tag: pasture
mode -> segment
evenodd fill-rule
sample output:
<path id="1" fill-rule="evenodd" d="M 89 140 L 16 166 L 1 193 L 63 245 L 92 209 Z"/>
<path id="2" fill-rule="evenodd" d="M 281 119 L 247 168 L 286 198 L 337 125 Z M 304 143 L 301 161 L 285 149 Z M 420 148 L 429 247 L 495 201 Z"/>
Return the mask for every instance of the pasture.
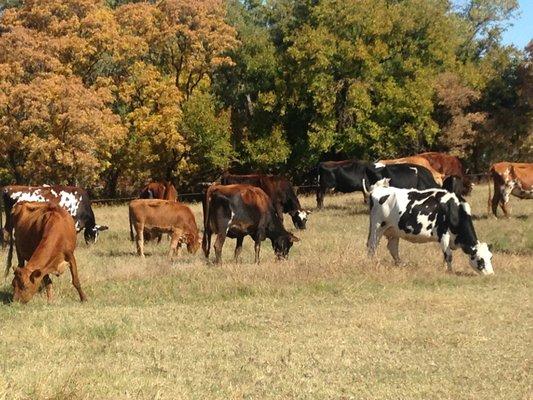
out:
<path id="1" fill-rule="evenodd" d="M 134 243 L 129 240 L 127 205 L 95 207 L 97 222 L 111 226 L 95 246 L 87 247 L 79 234 L 77 254 L 81 283 L 89 302 L 81 304 L 67 272 L 54 280 L 55 301 L 48 305 L 42 292 L 27 305 L 11 304 L 11 276 L 0 284 L 0 294 L 5 304 L 0 305 L 0 399 L 483 399 L 530 399 L 533 395 L 531 371 L 532 350 L 533 202 L 511 198 L 512 219 L 486 219 L 487 186 L 479 185 L 469 199 L 476 218 L 474 222 L 479 239 L 493 244 L 495 277 L 477 276 L 460 250 L 454 252 L 454 274 L 446 274 L 438 244 L 416 245 L 400 241 L 400 253 L 405 265 L 395 268 L 382 239 L 375 261 L 368 260 L 365 246 L 369 220 L 361 194 L 326 196 L 324 210 L 311 214 L 307 230 L 294 233 L 302 240 L 291 249 L 288 262 L 276 262 L 269 240 L 262 243 L 261 265 L 253 264 L 253 241 L 246 237 L 241 264 L 232 263 L 235 240 L 226 240 L 222 266 L 207 265 L 200 250 L 194 257 L 182 251 L 181 258 L 172 263 L 167 259 L 168 241 L 146 244 L 146 259 L 136 257 Z M 203 223 L 200 204 L 192 205 L 199 227 Z M 315 209 L 315 198 L 303 197 L 303 207 Z M 294 231 L 288 216 L 284 225 Z"/>

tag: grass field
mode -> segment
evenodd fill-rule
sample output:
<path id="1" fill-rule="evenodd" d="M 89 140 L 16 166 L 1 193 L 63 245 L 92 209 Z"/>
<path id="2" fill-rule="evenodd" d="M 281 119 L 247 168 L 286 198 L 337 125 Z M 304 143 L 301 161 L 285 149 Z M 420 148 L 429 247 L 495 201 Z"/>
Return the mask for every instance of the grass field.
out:
<path id="1" fill-rule="evenodd" d="M 0 295 L 6 304 L 0 305 L 0 399 L 443 399 L 529 399 L 533 397 L 531 366 L 533 355 L 532 309 L 533 245 L 533 202 L 511 199 L 513 219 L 486 219 L 487 186 L 478 186 L 470 200 L 479 239 L 494 244 L 494 277 L 477 276 L 460 250 L 454 253 L 455 274 L 446 274 L 437 244 L 415 245 L 400 241 L 400 253 L 406 265 L 395 268 L 382 240 L 375 262 L 367 259 L 365 245 L 369 220 L 360 195 L 326 196 L 325 210 L 311 214 L 307 231 L 295 233 L 302 240 L 293 247 L 287 262 L 275 262 L 270 242 L 263 242 L 260 266 L 254 265 L 252 240 L 245 239 L 242 264 L 231 263 L 234 241 L 226 241 L 223 266 L 207 265 L 200 252 L 194 256 L 186 254 L 172 264 L 166 257 L 168 242 L 146 245 L 147 259 L 137 258 L 129 238 L 126 206 L 96 208 L 97 222 L 111 226 L 96 245 L 87 248 L 80 234 L 77 254 L 81 283 L 90 301 L 80 304 L 68 272 L 54 280 L 55 302 L 48 305 L 42 292 L 27 305 L 9 304 L 11 277 L 0 284 Z M 303 197 L 304 207 L 314 208 L 314 197 Z M 201 225 L 201 206 L 193 205 L 197 221 Z"/>

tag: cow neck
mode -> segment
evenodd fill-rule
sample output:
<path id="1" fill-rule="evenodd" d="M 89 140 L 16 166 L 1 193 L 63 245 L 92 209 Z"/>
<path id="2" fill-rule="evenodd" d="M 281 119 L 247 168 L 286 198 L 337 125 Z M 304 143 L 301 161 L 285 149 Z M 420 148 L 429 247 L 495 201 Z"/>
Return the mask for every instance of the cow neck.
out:
<path id="1" fill-rule="evenodd" d="M 286 233 L 285 229 L 282 223 L 273 208 L 271 207 L 269 211 L 269 221 L 267 225 L 265 230 L 266 236 L 270 239 L 276 239 L 284 233 Z"/>
<path id="2" fill-rule="evenodd" d="M 48 220 L 43 231 L 42 237 L 38 245 L 27 264 L 24 266 L 30 273 L 35 270 L 40 269 L 44 276 L 49 269 L 55 267 L 57 264 L 56 259 L 58 255 L 55 249 L 63 247 L 62 245 L 63 237 L 52 227 L 50 221 L 58 217 L 52 215 Z"/>
<path id="3" fill-rule="evenodd" d="M 472 219 L 470 215 L 466 213 L 461 204 L 460 206 L 459 215 L 459 225 L 457 230 L 455 242 L 467 253 L 472 253 L 473 249 L 477 244 L 478 241 L 473 224 Z"/>

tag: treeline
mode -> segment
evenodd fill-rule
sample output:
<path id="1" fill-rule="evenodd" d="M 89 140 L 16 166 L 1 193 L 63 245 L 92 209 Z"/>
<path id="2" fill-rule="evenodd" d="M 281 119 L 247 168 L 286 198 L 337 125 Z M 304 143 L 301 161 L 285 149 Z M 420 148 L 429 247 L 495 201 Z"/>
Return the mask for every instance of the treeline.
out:
<path id="1" fill-rule="evenodd" d="M 472 0 L 453 3 L 447 0 L 175 0 L 150 1 L 86 0 L 4 0 L 0 18 L 0 183 L 37 183 L 76 184 L 94 188 L 109 196 L 132 190 L 148 179 L 171 179 L 182 191 L 199 181 L 214 179 L 224 169 L 283 172 L 302 182 L 308 172 L 319 160 L 352 157 L 367 159 L 390 158 L 430 150 L 446 151 L 462 157 L 473 170 L 484 170 L 492 160 L 525 160 L 532 155 L 533 42 L 523 51 L 501 44 L 501 33 L 518 8 L 516 0 Z"/>

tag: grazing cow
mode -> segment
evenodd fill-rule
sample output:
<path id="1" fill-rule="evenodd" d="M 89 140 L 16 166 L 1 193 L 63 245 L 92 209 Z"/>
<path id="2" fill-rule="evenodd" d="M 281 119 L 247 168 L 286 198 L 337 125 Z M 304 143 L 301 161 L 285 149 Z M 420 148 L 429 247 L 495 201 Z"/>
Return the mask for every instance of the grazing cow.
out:
<path id="1" fill-rule="evenodd" d="M 48 300 L 52 300 L 52 291 L 50 274 L 61 275 L 68 266 L 71 272 L 73 285 L 77 290 L 81 301 L 86 301 L 86 297 L 80 285 L 74 252 L 76 245 L 76 232 L 73 219 L 67 211 L 56 204 L 39 202 L 19 202 L 13 208 L 12 215 L 15 237 L 15 242 L 18 264 L 12 284 L 14 289 L 14 300 L 26 303 L 32 298 L 43 282 L 45 286 Z M 11 266 L 13 247 L 13 241 L 11 241 L 9 249 L 6 276 Z"/>
<path id="2" fill-rule="evenodd" d="M 492 165 L 490 169 L 490 178 L 492 178 L 494 187 L 494 195 L 491 200 L 491 185 L 489 181 L 488 214 L 492 208 L 493 215 L 497 217 L 497 209 L 499 204 L 507 218 L 510 214 L 507 205 L 511 194 L 521 199 L 533 199 L 533 163 L 521 163 L 501 162 Z"/>
<path id="3" fill-rule="evenodd" d="M 456 157 L 445 153 L 433 152 L 427 152 L 416 155 L 416 157 L 422 157 L 426 159 L 434 170 L 446 177 L 454 176 L 462 179 L 463 190 L 462 195 L 470 195 L 472 188 L 472 183 L 466 174 L 461 161 Z"/>
<path id="4" fill-rule="evenodd" d="M 5 241 L 9 241 L 12 233 L 11 211 L 14 205 L 20 201 L 50 202 L 55 203 L 64 208 L 74 219 L 77 233 L 84 229 L 84 238 L 87 244 L 96 242 L 100 231 L 107 230 L 107 226 L 96 225 L 94 213 L 91 206 L 91 202 L 87 193 L 84 189 L 78 187 L 57 185 L 51 186 L 46 185 L 44 186 L 7 186 L 3 188 L 2 194 L 6 218 L 3 235 Z"/>
<path id="5" fill-rule="evenodd" d="M 140 192 L 139 197 L 142 199 L 159 199 L 173 201 L 178 201 L 178 195 L 175 187 L 169 180 L 164 182 L 152 182 L 145 186 Z"/>
<path id="6" fill-rule="evenodd" d="M 426 168 L 432 175 L 435 181 L 440 185 L 442 185 L 443 179 L 443 175 L 432 167 L 430 163 L 426 158 L 418 156 L 412 156 L 403 158 L 384 160 L 380 160 L 379 163 L 387 165 L 396 164 L 414 164 Z"/>
<path id="7" fill-rule="evenodd" d="M 374 255 L 382 235 L 386 236 L 388 240 L 387 247 L 395 262 L 400 264 L 399 251 L 399 238 L 417 243 L 430 242 L 439 242 L 443 252 L 448 271 L 452 271 L 452 251 L 458 247 L 469 256 L 471 266 L 479 273 L 487 275 L 494 274 L 491 261 L 492 255 L 486 243 L 479 242 L 475 232 L 470 211 L 470 206 L 461 198 L 442 189 L 417 190 L 413 189 L 400 189 L 386 186 L 380 181 L 372 188 L 369 202 L 370 208 L 370 225 L 367 246 L 370 257 Z"/>
<path id="8" fill-rule="evenodd" d="M 373 185 L 377 182 L 385 178 L 389 180 L 389 185 L 397 188 L 414 189 L 421 190 L 435 188 L 440 188 L 440 186 L 434 179 L 430 171 L 420 165 L 407 163 L 403 164 L 393 164 L 385 165 L 379 162 L 369 165 L 366 169 L 365 176 L 366 174 L 365 187 Z"/>
<path id="9" fill-rule="evenodd" d="M 237 175 L 226 173 L 221 176 L 221 185 L 240 184 L 246 184 L 255 186 L 261 188 L 271 199 L 276 211 L 283 223 L 283 213 L 288 213 L 291 217 L 295 227 L 298 229 L 305 229 L 309 211 L 303 210 L 297 197 L 294 189 L 291 183 L 285 178 L 280 176 L 259 174 Z"/>
<path id="10" fill-rule="evenodd" d="M 235 250 L 235 260 L 237 260 L 242 250 L 242 244 L 245 236 L 250 235 L 255 243 L 255 262 L 259 264 L 259 257 L 261 242 L 267 238 L 271 240 L 274 251 L 278 259 L 287 257 L 293 243 L 300 240 L 285 230 L 278 216 L 270 198 L 262 189 L 254 186 L 241 184 L 227 185 L 219 185 L 215 184 L 208 188 L 203 204 L 204 218 L 204 231 L 202 245 L 205 256 L 209 258 L 211 243 L 211 237 L 214 232 L 217 236 L 214 246 L 216 258 L 215 262 L 220 264 L 222 249 L 226 237 L 238 239 Z"/>
<path id="11" fill-rule="evenodd" d="M 364 161 L 354 160 L 344 160 L 342 161 L 328 161 L 319 163 L 317 167 L 318 171 L 318 186 L 316 194 L 317 202 L 317 208 L 321 209 L 323 206 L 325 194 L 328 189 L 334 189 L 339 192 L 345 193 L 349 193 L 357 191 L 363 191 L 363 179 L 369 180 L 366 175 L 366 168 L 372 164 Z"/>
<path id="12" fill-rule="evenodd" d="M 450 192 L 455 194 L 459 197 L 460 197 L 464 194 L 466 190 L 465 187 L 465 183 L 464 179 L 458 176 L 450 175 L 452 176 L 447 176 L 444 180 L 442 186 L 442 188 Z"/>
<path id="13" fill-rule="evenodd" d="M 129 202 L 129 208 L 130 235 L 132 242 L 134 239 L 133 228 L 135 228 L 136 233 L 135 237 L 138 254 L 144 258 L 144 236 L 145 232 L 150 232 L 150 234 L 156 234 L 168 233 L 171 238 L 171 242 L 169 256 L 172 259 L 174 255 L 178 253 L 180 247 L 184 242 L 187 246 L 189 253 L 195 253 L 200 246 L 198 228 L 193 214 L 189 207 L 173 201 L 154 199 L 139 199 Z"/>

